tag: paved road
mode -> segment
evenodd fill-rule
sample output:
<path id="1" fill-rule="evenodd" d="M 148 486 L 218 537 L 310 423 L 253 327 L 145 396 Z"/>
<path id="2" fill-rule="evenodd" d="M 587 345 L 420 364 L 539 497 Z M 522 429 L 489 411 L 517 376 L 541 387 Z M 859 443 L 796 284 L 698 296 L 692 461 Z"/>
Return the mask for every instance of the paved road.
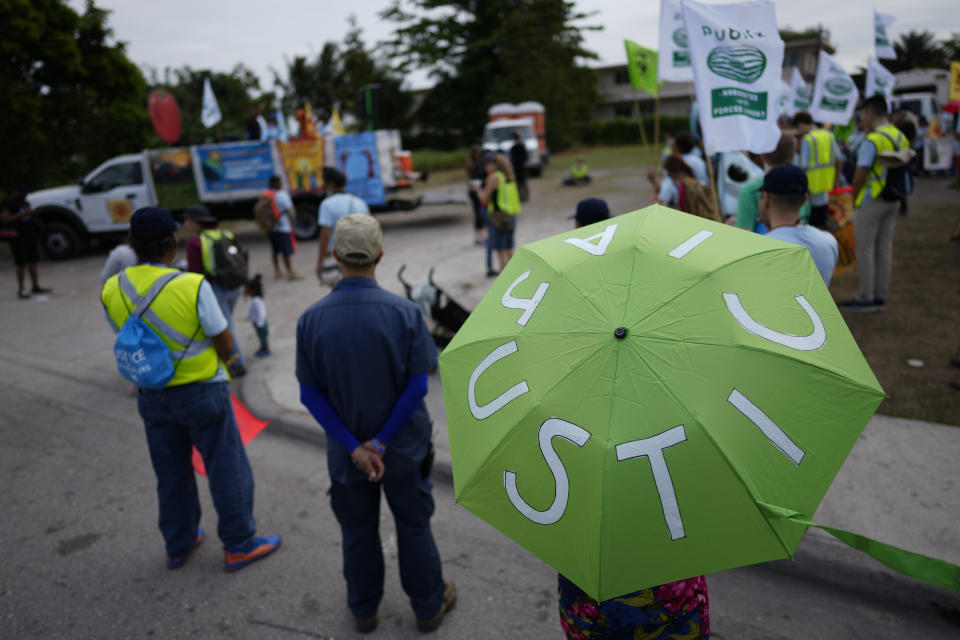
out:
<path id="1" fill-rule="evenodd" d="M 0 536 L 9 552 L 0 574 L 0 638 L 352 638 L 340 568 L 339 533 L 325 497 L 328 481 L 317 428 L 297 422 L 294 405 L 248 447 L 257 482 L 256 516 L 261 532 L 284 534 L 284 546 L 274 557 L 231 576 L 222 572 L 211 501 L 202 490 L 208 539 L 183 571 L 166 572 L 156 518 L 153 478 L 135 402 L 112 369 L 109 332 L 95 295 L 102 254 L 42 267 L 43 281 L 56 290 L 46 301 L 0 298 L 0 311 L 6 338 L 0 348 L 4 384 L 0 388 L 0 483 Z M 809 531 L 793 559 L 710 575 L 712 624 L 715 638 L 956 638 L 960 632 L 960 596 L 904 579 L 820 532 Z M 817 516 L 818 521 L 866 533 L 914 550 L 960 563 L 956 460 L 960 451 L 960 429 L 879 418 L 870 424 Z M 460 602 L 436 638 L 559 638 L 553 571 L 513 542 L 453 503 L 452 486 L 439 474 L 434 527 L 448 575 L 459 584 Z M 407 261 L 414 281 L 422 281 L 430 264 L 442 265 L 437 279 L 468 306 L 486 289 L 466 210 L 449 205 L 385 220 L 388 274 Z M 267 301 L 277 356 L 251 363 L 252 374 L 234 389 L 249 396 L 263 379 L 275 379 L 269 389 L 294 389 L 291 361 L 284 356 L 298 312 L 323 293 L 313 280 L 274 283 L 268 279 Z M 374 638 L 418 637 L 397 578 L 392 525 L 385 514 L 381 533 L 388 557 L 387 592 L 380 610 L 382 625 Z M 567 226 L 567 211 L 530 208 L 519 237 L 525 241 Z M 266 244 L 251 231 L 243 234 L 258 264 L 267 265 Z M 298 260 L 305 272 L 315 256 L 315 243 L 303 243 Z M 240 339 L 249 352 L 255 344 L 252 329 L 238 321 Z M 625 172 L 611 176 L 623 194 L 636 179 Z M 11 271 L 0 272 L 0 292 L 16 290 Z M 534 196 L 550 202 L 546 181 L 535 182 Z M 439 424 L 443 414 L 433 398 L 430 407 Z M 391 276 L 383 283 L 399 292 Z M 623 195 L 622 211 L 632 196 Z"/>

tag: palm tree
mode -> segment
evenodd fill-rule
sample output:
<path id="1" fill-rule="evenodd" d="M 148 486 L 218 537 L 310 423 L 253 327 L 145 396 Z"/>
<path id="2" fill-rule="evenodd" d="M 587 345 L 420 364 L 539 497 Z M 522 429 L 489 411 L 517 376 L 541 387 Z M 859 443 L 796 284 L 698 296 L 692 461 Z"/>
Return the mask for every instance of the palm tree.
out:
<path id="1" fill-rule="evenodd" d="M 925 31 L 911 31 L 900 36 L 899 40 L 893 45 L 898 58 L 894 61 L 886 61 L 885 64 L 891 71 L 896 72 L 917 68 L 942 68 L 946 66 L 946 61 L 943 49 L 932 32 L 924 30 Z"/>

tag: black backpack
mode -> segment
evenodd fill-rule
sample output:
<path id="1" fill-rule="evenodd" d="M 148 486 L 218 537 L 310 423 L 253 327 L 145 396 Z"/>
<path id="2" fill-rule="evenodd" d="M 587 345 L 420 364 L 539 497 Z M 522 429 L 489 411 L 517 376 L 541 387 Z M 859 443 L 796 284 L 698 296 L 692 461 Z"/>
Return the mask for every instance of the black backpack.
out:
<path id="1" fill-rule="evenodd" d="M 909 163 L 904 163 L 899 166 L 891 167 L 887 167 L 887 173 L 886 182 L 880 194 L 881 199 L 888 202 L 902 201 L 912 192 L 913 184 L 913 180 L 909 170 Z M 893 146 L 894 150 L 900 149 L 896 142 L 885 132 L 879 130 L 879 133 L 889 140 Z"/>
<path id="2" fill-rule="evenodd" d="M 231 232 L 223 230 L 220 237 L 212 241 L 211 249 L 213 266 L 213 273 L 206 274 L 213 283 L 225 289 L 231 289 L 239 287 L 246 283 L 249 269 L 247 249 L 240 246 Z"/>

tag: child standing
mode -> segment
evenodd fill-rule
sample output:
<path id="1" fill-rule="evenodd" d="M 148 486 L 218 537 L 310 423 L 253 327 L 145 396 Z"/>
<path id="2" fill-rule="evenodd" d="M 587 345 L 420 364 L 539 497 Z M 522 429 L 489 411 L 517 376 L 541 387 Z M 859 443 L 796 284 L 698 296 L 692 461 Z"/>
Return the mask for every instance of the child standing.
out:
<path id="1" fill-rule="evenodd" d="M 253 279 L 246 281 L 244 292 L 250 299 L 248 307 L 248 317 L 254 327 L 260 342 L 260 349 L 254 354 L 258 357 L 270 356 L 268 340 L 268 323 L 266 309 L 263 301 L 262 274 L 256 274 Z"/>

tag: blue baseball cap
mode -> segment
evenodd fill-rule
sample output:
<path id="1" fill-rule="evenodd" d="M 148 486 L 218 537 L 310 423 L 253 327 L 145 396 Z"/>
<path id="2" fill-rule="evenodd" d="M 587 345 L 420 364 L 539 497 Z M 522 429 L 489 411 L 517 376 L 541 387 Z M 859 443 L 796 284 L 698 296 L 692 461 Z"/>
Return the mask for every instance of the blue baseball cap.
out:
<path id="1" fill-rule="evenodd" d="M 805 171 L 796 165 L 783 165 L 771 169 L 764 177 L 761 191 L 773 194 L 783 195 L 794 194 L 804 194 L 808 192 L 808 180 Z"/>
<path id="2" fill-rule="evenodd" d="M 171 213 L 168 209 L 159 207 L 143 207 L 134 212 L 130 220 L 130 234 L 133 239 L 148 242 L 162 240 L 167 238 L 174 234 L 179 225 L 174 220 Z"/>
<path id="3" fill-rule="evenodd" d="M 571 219 L 576 219 L 580 226 L 585 226 L 608 219 L 610 215 L 609 209 L 607 204 L 604 200 L 596 198 L 587 198 L 578 203 L 575 214 L 569 217 Z"/>

